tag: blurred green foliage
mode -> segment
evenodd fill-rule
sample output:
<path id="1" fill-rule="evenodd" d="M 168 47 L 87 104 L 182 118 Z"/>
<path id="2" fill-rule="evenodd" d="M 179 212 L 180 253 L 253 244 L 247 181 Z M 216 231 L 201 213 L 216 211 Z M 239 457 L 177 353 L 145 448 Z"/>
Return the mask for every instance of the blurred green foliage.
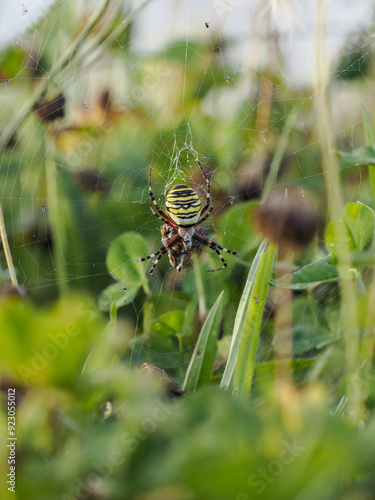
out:
<path id="1" fill-rule="evenodd" d="M 35 339 L 33 345 L 43 353 L 46 345 L 52 342 L 52 335 L 33 331 L 27 325 L 33 305 L 13 299 L 2 304 L 0 322 L 9 321 L 8 332 L 13 338 L 12 350 L 7 350 L 7 387 L 15 385 L 17 397 L 17 498 L 39 499 L 130 498 L 218 499 L 259 497 L 264 499 L 283 498 L 370 498 L 374 487 L 373 469 L 374 463 L 375 422 L 371 415 L 361 426 L 341 414 L 333 415 L 328 411 L 330 396 L 319 384 L 312 384 L 301 392 L 279 393 L 269 386 L 263 395 L 263 403 L 255 407 L 215 387 L 207 387 L 176 401 L 167 401 L 162 382 L 151 375 L 140 375 L 127 368 L 119 360 L 81 375 L 65 357 L 74 355 L 75 359 L 85 356 L 99 333 L 100 326 L 92 308 L 82 321 L 76 312 L 80 302 L 77 296 L 74 301 L 64 301 L 52 311 L 33 309 L 35 325 L 50 321 L 52 329 L 77 320 L 83 335 L 69 338 L 69 343 L 53 358 L 47 359 L 34 378 L 30 376 L 25 386 L 17 376 L 21 365 L 34 366 L 24 339 Z M 3 445 L 0 459 L 6 465 L 7 449 Z M 4 413 L 1 420 L 2 433 L 7 434 Z M 118 343 L 113 339 L 111 349 L 119 353 Z M 366 380 L 373 386 L 373 378 Z"/>
<path id="2" fill-rule="evenodd" d="M 329 220 L 325 184 L 311 88 L 291 88 L 268 60 L 246 73 L 225 62 L 230 39 L 176 40 L 163 50 L 141 54 L 131 47 L 137 24 L 120 10 L 108 9 L 87 33 L 79 31 L 88 21 L 73 2 L 58 2 L 34 28 L 25 48 L 18 44 L 2 52 L 0 66 L 2 93 L 0 178 L 2 207 L 16 273 L 28 297 L 4 285 L 0 294 L 0 367 L 2 397 L 1 434 L 8 436 L 7 406 L 8 388 L 16 391 L 16 494 L 7 491 L 4 479 L 9 470 L 9 448 L 0 446 L 2 497 L 26 500 L 124 500 L 247 500 L 258 498 L 369 500 L 373 498 L 375 457 L 374 284 L 374 143 L 369 113 L 362 122 L 356 113 L 335 129 L 340 183 L 345 205 L 340 217 Z M 158 281 L 149 276 L 150 261 L 135 262 L 160 248 L 160 222 L 149 212 L 148 173 L 152 166 L 152 190 L 162 209 L 167 191 L 179 181 L 193 186 L 204 201 L 206 185 L 196 162 L 202 162 L 212 182 L 213 215 L 206 230 L 220 244 L 239 253 L 240 258 L 225 254 L 229 266 L 217 273 L 206 273 L 218 267 L 218 256 L 206 246 L 191 263 L 187 255 L 181 274 L 172 269 L 165 255 L 158 265 Z M 257 265 L 257 252 L 263 238 L 251 223 L 272 165 L 277 165 L 277 185 L 313 198 L 318 215 L 318 238 L 301 253 L 290 252 L 269 269 Z M 369 47 L 363 42 L 343 52 L 336 65 L 331 94 L 333 104 L 345 83 L 354 81 L 359 95 L 375 80 Z M 283 290 L 290 299 L 285 308 L 291 343 L 289 357 L 278 356 L 275 339 L 280 324 L 274 290 Z M 344 322 L 345 282 L 354 285 L 355 325 Z M 227 366 L 237 367 L 237 385 L 248 384 L 242 398 L 233 396 L 232 379 L 224 374 Z M 1 286 L 8 282 L 8 272 L 3 258 L 0 271 Z M 280 57 L 274 33 L 265 44 Z M 55 64 L 66 51 L 68 56 L 59 68 Z M 287 145 L 280 138 L 289 126 Z M 353 350 L 348 334 L 357 342 Z M 138 369 L 145 363 L 150 373 Z M 343 242 L 349 249 L 342 257 Z"/>

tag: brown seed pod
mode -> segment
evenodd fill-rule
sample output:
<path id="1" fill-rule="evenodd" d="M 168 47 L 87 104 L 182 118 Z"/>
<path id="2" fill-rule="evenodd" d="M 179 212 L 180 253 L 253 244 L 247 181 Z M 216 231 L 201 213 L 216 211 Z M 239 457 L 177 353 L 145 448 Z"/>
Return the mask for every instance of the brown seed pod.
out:
<path id="1" fill-rule="evenodd" d="M 94 193 L 109 194 L 111 190 L 111 184 L 108 179 L 102 176 L 90 168 L 86 168 L 80 172 L 75 175 L 75 179 L 76 185 L 87 192 Z"/>
<path id="2" fill-rule="evenodd" d="M 27 298 L 27 292 L 25 288 L 21 286 L 17 287 L 13 286 L 10 282 L 0 287 L 0 299 L 8 299 L 10 298 L 23 299 Z"/>
<path id="3" fill-rule="evenodd" d="M 150 374 L 155 377 L 160 379 L 165 384 L 167 395 L 169 399 L 174 399 L 182 397 L 185 393 L 173 379 L 171 379 L 163 369 L 145 362 L 140 367 L 138 371 L 140 373 L 145 373 Z"/>
<path id="4" fill-rule="evenodd" d="M 62 93 L 52 100 L 48 100 L 44 98 L 40 99 L 34 108 L 35 113 L 43 120 L 48 122 L 52 122 L 58 118 L 63 118 L 65 115 L 65 98 Z"/>
<path id="5" fill-rule="evenodd" d="M 317 217 L 309 201 L 295 190 L 286 190 L 278 188 L 270 192 L 265 202 L 258 207 L 254 212 L 253 219 L 259 231 L 271 241 L 279 245 L 279 247 L 286 251 L 300 250 L 309 245 L 314 238 L 317 231 Z"/>

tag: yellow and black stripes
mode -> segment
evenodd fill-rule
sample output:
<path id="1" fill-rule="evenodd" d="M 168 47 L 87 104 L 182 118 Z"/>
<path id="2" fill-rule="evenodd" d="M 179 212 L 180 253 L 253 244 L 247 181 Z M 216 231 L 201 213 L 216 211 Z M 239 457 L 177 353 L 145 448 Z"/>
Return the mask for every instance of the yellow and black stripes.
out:
<path id="1" fill-rule="evenodd" d="M 150 165 L 149 174 L 149 194 L 157 211 L 160 215 L 161 216 L 157 215 L 151 208 L 152 213 L 158 218 L 162 220 L 165 223 L 169 225 L 175 229 L 177 229 L 176 225 L 175 224 L 172 219 L 161 210 L 158 205 L 152 191 L 151 184 L 151 167 Z"/>
<path id="2" fill-rule="evenodd" d="M 191 238 L 195 239 L 199 243 L 207 246 L 215 251 L 223 263 L 223 267 L 209 271 L 218 271 L 228 266 L 221 254 L 219 250 L 238 256 L 236 252 L 226 249 L 215 242 L 205 237 L 196 227 L 203 223 L 209 216 L 213 209 L 210 193 L 210 182 L 201 165 L 198 161 L 200 167 L 207 184 L 206 203 L 202 210 L 201 205 L 201 201 L 196 192 L 191 188 L 186 185 L 180 184 L 173 187 L 169 192 L 166 199 L 166 210 L 169 212 L 170 216 L 166 214 L 159 208 L 151 189 L 151 166 L 149 174 L 149 194 L 156 209 L 157 213 L 151 208 L 152 213 L 171 228 L 172 232 L 168 229 L 171 238 L 166 242 L 160 249 L 144 258 L 134 260 L 142 262 L 154 257 L 156 258 L 149 272 L 154 277 L 153 271 L 161 258 L 165 253 L 169 252 L 171 264 L 179 271 L 182 269 L 182 256 L 185 252 L 181 253 L 179 247 L 181 244 L 186 248 L 186 254 L 195 251 L 191 244 Z M 173 236 L 173 230 L 177 233 Z"/>
<path id="3" fill-rule="evenodd" d="M 201 211 L 201 202 L 196 192 L 191 188 L 186 185 L 180 184 L 172 188 L 167 195 L 166 200 L 166 209 L 177 226 L 186 227 L 191 227 L 198 222 Z"/>

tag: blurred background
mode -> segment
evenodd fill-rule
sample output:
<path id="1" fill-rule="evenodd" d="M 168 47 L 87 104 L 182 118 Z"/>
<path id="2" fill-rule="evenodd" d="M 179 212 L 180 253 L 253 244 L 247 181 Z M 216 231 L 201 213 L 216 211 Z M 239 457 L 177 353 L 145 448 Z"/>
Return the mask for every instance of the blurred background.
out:
<path id="1" fill-rule="evenodd" d="M 29 300 L 28 305 L 6 304 L 0 319 L 0 331 L 6 332 L 3 359 L 3 383 L 20 384 L 20 432 L 23 439 L 19 498 L 98 498 L 150 500 L 281 498 L 373 499 L 373 423 L 362 435 L 359 419 L 330 421 L 344 396 L 345 356 L 336 343 L 342 297 L 335 280 L 310 292 L 294 294 L 293 375 L 301 395 L 267 392 L 274 375 L 272 300 L 266 304 L 257 356 L 253 407 L 208 387 L 177 407 L 173 420 L 164 406 L 165 422 L 150 430 L 148 418 L 165 395 L 160 381 L 145 382 L 123 368 L 147 362 L 162 368 L 181 385 L 201 326 L 222 289 L 225 293 L 212 387 L 219 383 L 227 357 L 237 308 L 254 255 L 262 239 L 252 224 L 252 214 L 269 185 L 270 172 L 276 172 L 272 186 L 295 191 L 311 202 L 318 217 L 318 239 L 294 261 L 296 268 L 328 255 L 323 236 L 331 211 L 321 142 L 328 138 L 334 150 L 350 152 L 365 145 L 365 108 L 372 124 L 375 110 L 374 1 L 335 0 L 142 0 L 132 1 L 50 0 L 0 1 L 0 200 L 16 275 Z M 163 210 L 167 192 L 177 183 L 187 183 L 205 200 L 206 185 L 198 160 L 210 179 L 214 211 L 206 227 L 211 238 L 241 255 L 239 259 L 226 253 L 227 268 L 214 274 L 205 271 L 221 266 L 216 253 L 206 248 L 193 260 L 186 258 L 182 274 L 172 268 L 166 255 L 158 264 L 156 281 L 149 276 L 150 261 L 135 264 L 133 259 L 146 256 L 161 247 L 160 222 L 151 214 L 147 180 L 151 166 L 153 192 Z M 339 176 L 344 202 L 374 203 L 367 166 L 353 160 L 340 162 Z M 323 58 L 328 69 L 328 106 L 331 122 L 325 137 L 317 125 L 319 62 Z M 35 356 L 44 350 L 48 332 L 58 337 L 64 330 L 70 343 L 39 370 Z M 5 286 L 10 277 L 2 251 L 0 263 L 0 284 Z M 75 337 L 65 323 L 68 317 L 85 335 Z M 373 378 L 364 381 L 369 394 L 373 394 Z M 110 458 L 119 445 L 122 462 Z M 373 407 L 371 396 L 365 412 Z"/>
<path id="2" fill-rule="evenodd" d="M 251 248 L 248 235 L 228 225 L 224 216 L 230 207 L 241 212 L 239 205 L 261 195 L 264 179 L 288 117 L 291 121 L 287 148 L 282 155 L 277 185 L 294 185 L 306 193 L 323 188 L 318 137 L 314 127 L 314 56 L 318 2 L 271 1 L 229 2 L 129 2 L 109 2 L 95 28 L 86 25 L 101 7 L 100 2 L 1 2 L 1 115 L 2 145 L 8 144 L 1 154 L 2 205 L 20 282 L 39 300 L 55 298 L 59 287 L 72 286 L 98 292 L 108 281 L 105 258 L 109 243 L 123 231 L 138 231 L 148 238 L 152 248 L 159 245 L 159 223 L 150 215 L 147 185 L 149 164 L 153 167 L 153 186 L 163 208 L 166 191 L 177 181 L 193 182 L 202 196 L 205 185 L 197 167 L 197 157 L 212 174 L 215 225 L 220 227 L 220 240 L 246 257 Z M 334 139 L 338 148 L 351 150 L 363 141 L 362 104 L 373 110 L 372 76 L 373 71 L 372 2 L 363 0 L 354 4 L 342 0 L 329 2 L 326 15 L 326 55 L 330 62 L 330 94 Z M 363 178 L 359 183 L 346 182 L 347 198 L 366 198 L 366 185 Z M 322 218 L 327 215 L 324 192 L 316 196 Z M 358 169 L 347 169 L 343 176 L 358 175 Z M 161 261 L 160 267 L 166 271 L 170 265 Z"/>

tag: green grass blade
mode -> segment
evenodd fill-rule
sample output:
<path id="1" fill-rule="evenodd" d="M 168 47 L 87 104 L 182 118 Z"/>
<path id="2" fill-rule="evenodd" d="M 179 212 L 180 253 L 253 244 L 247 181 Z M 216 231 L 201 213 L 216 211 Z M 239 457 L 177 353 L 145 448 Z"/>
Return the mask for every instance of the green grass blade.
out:
<path id="1" fill-rule="evenodd" d="M 240 338 L 233 378 L 233 393 L 241 397 L 245 397 L 249 396 L 255 369 L 255 361 L 259 336 L 260 334 L 262 318 L 270 279 L 272 274 L 273 266 L 276 250 L 275 244 L 271 244 L 261 257 L 256 272 L 250 298 L 245 320 L 242 324 L 242 331 L 239 332 Z"/>
<path id="2" fill-rule="evenodd" d="M 242 334 L 244 327 L 254 286 L 255 279 L 260 265 L 261 259 L 266 251 L 268 246 L 266 238 L 260 245 L 249 272 L 247 279 L 240 301 L 235 320 L 230 350 L 226 366 L 221 383 L 221 388 L 227 389 L 230 388 L 233 381 L 233 375 L 238 355 Z"/>
<path id="3" fill-rule="evenodd" d="M 370 147 L 375 148 L 375 142 L 372 128 L 367 108 L 363 105 L 364 122 L 365 132 L 365 140 L 366 146 Z"/>
<path id="4" fill-rule="evenodd" d="M 271 245 L 263 259 L 265 261 L 263 271 L 258 274 L 256 283 L 254 287 L 254 298 L 258 297 L 256 301 L 255 300 L 251 303 L 254 313 L 250 316 L 252 320 L 251 324 L 252 330 L 252 338 L 251 347 L 247 363 L 247 368 L 244 379 L 241 379 L 243 375 L 239 369 L 239 379 L 243 388 L 243 395 L 246 396 L 250 393 L 252 380 L 254 376 L 255 368 L 256 355 L 262 320 L 267 294 L 269 284 L 272 274 L 276 251 L 276 245 Z M 257 291 L 258 296 L 255 295 Z M 236 384 L 234 388 L 236 390 Z"/>
<path id="5" fill-rule="evenodd" d="M 373 132 L 368 111 L 364 106 L 363 108 L 364 118 L 365 136 L 366 146 L 370 147 L 375 148 L 375 144 Z M 375 164 L 369 162 L 368 166 L 369 172 L 369 176 L 373 195 L 375 198 Z"/>
<path id="6" fill-rule="evenodd" d="M 216 301 L 209 313 L 203 325 L 191 359 L 187 370 L 183 386 L 183 390 L 189 392 L 193 392 L 200 386 L 208 383 L 210 380 L 215 359 L 217 347 L 217 341 L 224 291 L 222 291 Z"/>

